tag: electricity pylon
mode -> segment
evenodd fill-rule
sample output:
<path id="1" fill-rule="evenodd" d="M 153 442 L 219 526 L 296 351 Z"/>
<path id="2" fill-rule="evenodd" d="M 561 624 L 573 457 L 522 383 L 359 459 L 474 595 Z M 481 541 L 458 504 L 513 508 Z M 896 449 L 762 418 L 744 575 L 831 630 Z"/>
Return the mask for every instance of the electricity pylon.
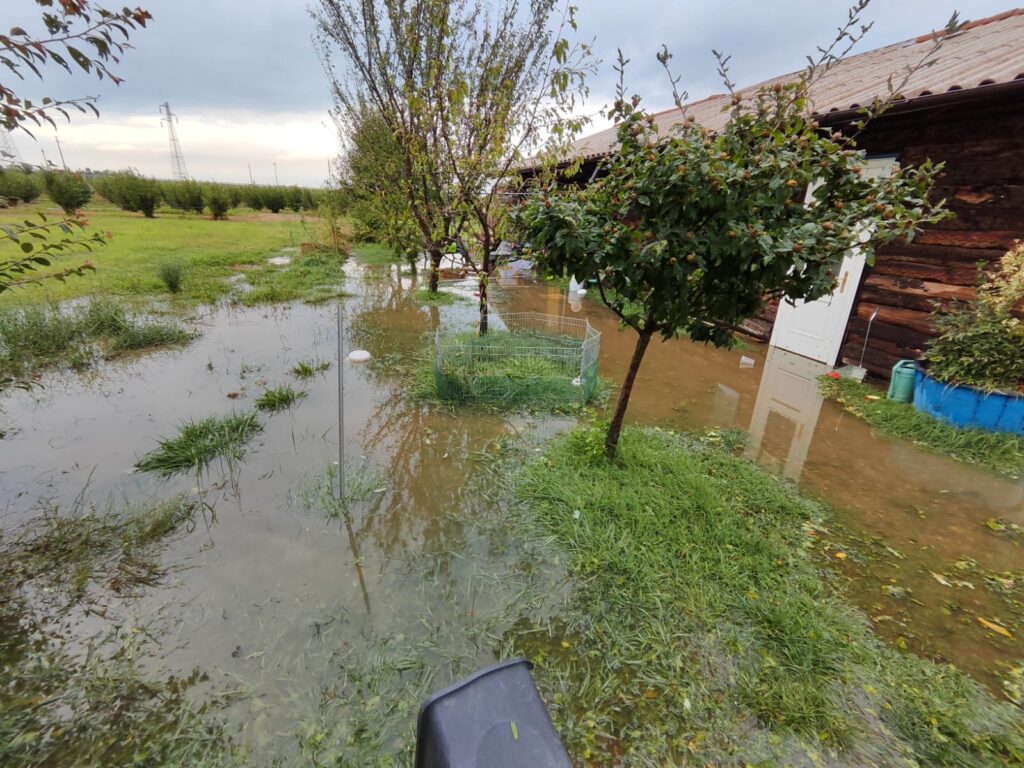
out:
<path id="1" fill-rule="evenodd" d="M 164 102 L 159 108 L 163 117 L 160 123 L 166 123 L 168 130 L 172 169 L 172 173 L 175 180 L 188 180 L 189 176 L 175 127 L 178 119 L 172 112 L 168 102 Z"/>

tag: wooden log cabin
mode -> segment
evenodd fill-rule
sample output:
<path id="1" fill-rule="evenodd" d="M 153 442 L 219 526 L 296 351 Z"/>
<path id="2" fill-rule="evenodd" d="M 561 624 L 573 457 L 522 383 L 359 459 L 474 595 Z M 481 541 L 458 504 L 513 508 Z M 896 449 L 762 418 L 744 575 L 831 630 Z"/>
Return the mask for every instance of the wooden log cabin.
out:
<path id="1" fill-rule="evenodd" d="M 896 360 L 921 356 L 932 333 L 930 317 L 934 301 L 971 299 L 980 269 L 996 260 L 1018 239 L 1024 239 L 1024 11 L 1024 7 L 965 24 L 960 31 L 944 39 L 932 65 L 919 69 L 901 88 L 897 105 L 870 123 L 857 142 L 870 159 L 912 165 L 928 159 L 946 164 L 932 194 L 945 200 L 956 217 L 923 230 L 912 242 L 879 248 L 873 265 L 851 264 L 841 275 L 842 290 L 814 304 L 782 307 L 775 301 L 742 328 L 752 336 L 826 363 L 859 363 L 863 351 L 864 365 L 873 374 L 886 377 Z M 909 68 L 919 63 L 933 44 L 932 33 L 852 57 L 841 62 L 816 83 L 810 93 L 814 111 L 824 127 L 841 128 L 857 118 L 861 107 L 886 94 L 890 77 L 899 83 Z M 611 128 L 577 141 L 573 153 L 584 161 L 575 181 L 583 183 L 600 173 L 602 159 L 614 149 L 615 131 Z M 688 105 L 688 113 L 712 130 L 724 124 L 727 96 L 719 95 Z M 679 119 L 680 112 L 672 108 L 655 116 L 663 132 Z M 748 93 L 769 84 L 794 78 L 792 73 L 743 90 Z M 869 321 L 877 311 L 865 349 L 865 336 Z"/>

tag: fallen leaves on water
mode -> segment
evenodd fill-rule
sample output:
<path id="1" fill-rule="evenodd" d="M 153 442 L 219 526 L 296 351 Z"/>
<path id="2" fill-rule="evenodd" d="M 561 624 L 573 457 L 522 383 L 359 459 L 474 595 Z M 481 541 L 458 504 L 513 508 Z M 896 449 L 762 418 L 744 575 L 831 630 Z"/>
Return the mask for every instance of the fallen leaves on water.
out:
<path id="1" fill-rule="evenodd" d="M 975 616 L 976 619 L 979 624 L 985 628 L 994 632 L 1004 637 L 1012 639 L 1013 636 L 1011 632 L 1006 628 L 997 623 L 988 620 L 979 616 Z"/>

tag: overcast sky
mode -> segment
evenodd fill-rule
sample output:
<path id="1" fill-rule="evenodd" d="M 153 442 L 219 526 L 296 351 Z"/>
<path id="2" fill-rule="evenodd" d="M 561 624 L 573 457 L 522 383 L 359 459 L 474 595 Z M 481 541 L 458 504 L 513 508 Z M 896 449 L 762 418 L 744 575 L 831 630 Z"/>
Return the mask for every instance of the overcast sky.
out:
<path id="1" fill-rule="evenodd" d="M 84 76 L 49 76 L 45 85 L 29 80 L 18 87 L 26 96 L 100 96 L 101 118 L 78 117 L 58 130 L 68 166 L 107 169 L 133 167 L 146 174 L 167 178 L 171 174 L 166 131 L 161 125 L 158 104 L 167 100 L 180 117 L 178 131 L 189 172 L 197 179 L 248 182 L 250 164 L 257 183 L 273 183 L 275 162 L 280 183 L 319 185 L 325 180 L 328 159 L 337 153 L 337 140 L 327 110 L 331 106 L 327 82 L 311 41 L 313 26 L 305 0 L 130 0 L 153 13 L 151 25 L 131 38 L 136 49 L 128 52 L 117 70 L 125 81 L 119 88 Z M 799 68 L 817 45 L 827 43 L 845 18 L 848 0 L 759 0 L 573 0 L 580 8 L 580 38 L 594 41 L 596 56 L 604 61 L 592 82 L 588 109 L 596 112 L 613 98 L 615 80 L 611 67 L 617 46 L 632 60 L 628 74 L 630 90 L 642 94 L 649 109 L 671 106 L 671 89 L 654 56 L 664 42 L 675 55 L 673 65 L 692 99 L 722 91 L 710 51 L 713 47 L 732 54 L 732 78 L 740 87 Z M 863 51 L 924 34 L 945 24 L 954 9 L 965 19 L 982 18 L 1013 7 L 1010 0 L 873 0 L 866 18 L 876 24 L 859 50 Z M 58 160 L 53 131 L 40 129 L 35 142 L 21 134 L 13 138 L 24 160 L 39 163 L 41 151 Z M 30 27 L 39 17 L 33 0 L 2 0 L 5 17 L 0 24 Z"/>

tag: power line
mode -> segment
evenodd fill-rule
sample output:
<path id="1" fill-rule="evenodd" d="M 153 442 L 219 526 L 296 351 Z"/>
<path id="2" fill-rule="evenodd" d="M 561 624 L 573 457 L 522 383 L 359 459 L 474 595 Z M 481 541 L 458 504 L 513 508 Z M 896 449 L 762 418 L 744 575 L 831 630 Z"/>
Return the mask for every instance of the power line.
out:
<path id="1" fill-rule="evenodd" d="M 160 123 L 167 123 L 171 157 L 172 173 L 174 179 L 184 181 L 190 178 L 188 173 L 175 126 L 178 120 L 177 116 L 173 114 L 168 102 L 164 102 L 159 108 L 163 117 Z"/>

